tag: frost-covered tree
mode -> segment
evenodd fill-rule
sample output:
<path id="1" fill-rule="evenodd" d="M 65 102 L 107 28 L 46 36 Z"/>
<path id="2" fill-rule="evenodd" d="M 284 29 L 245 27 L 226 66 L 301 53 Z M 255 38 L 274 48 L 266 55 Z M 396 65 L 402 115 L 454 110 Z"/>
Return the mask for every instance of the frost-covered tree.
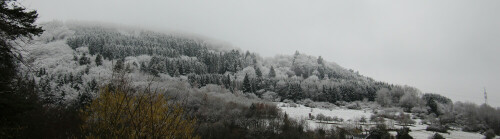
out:
<path id="1" fill-rule="evenodd" d="M 243 87 L 242 91 L 245 92 L 252 92 L 252 88 L 248 74 L 245 74 L 243 81 Z"/>
<path id="2" fill-rule="evenodd" d="M 429 109 L 430 113 L 432 113 L 436 114 L 438 116 L 442 114 L 443 114 L 444 111 L 440 111 L 440 107 L 444 107 L 443 106 L 442 104 L 447 105 L 452 103 L 452 102 L 449 98 L 442 96 L 438 94 L 431 93 L 427 93 L 423 95 L 422 98 L 426 103 L 427 106 L 431 108 Z"/>
<path id="3" fill-rule="evenodd" d="M 317 63 L 321 65 L 324 65 L 324 61 L 322 57 L 320 55 L 317 60 Z"/>
<path id="4" fill-rule="evenodd" d="M 256 65 L 254 68 L 255 69 L 255 73 L 258 78 L 261 78 L 262 76 L 262 71 L 260 69 L 260 67 L 259 69 Z"/>
<path id="5" fill-rule="evenodd" d="M 276 77 L 276 73 L 274 68 L 272 65 L 270 69 L 268 76 L 269 75 L 270 78 L 272 78 Z"/>
<path id="6" fill-rule="evenodd" d="M 97 66 L 101 66 L 103 61 L 103 57 L 99 54 L 97 54 L 95 61 L 95 62 Z"/>
<path id="7" fill-rule="evenodd" d="M 89 57 L 86 57 L 88 56 L 84 53 L 79 59 L 78 61 L 80 65 L 86 65 L 91 63 L 89 62 L 91 62 Z"/>
<path id="8" fill-rule="evenodd" d="M 383 106 L 388 106 L 392 105 L 392 101 L 391 97 L 392 98 L 389 93 L 390 93 L 390 90 L 386 88 L 383 88 L 379 90 L 375 93 L 377 94 L 375 100 L 378 103 Z"/>
<path id="9" fill-rule="evenodd" d="M 114 65 L 113 69 L 115 72 L 119 72 L 123 71 L 125 67 L 124 63 L 124 59 L 118 59 Z"/>
<path id="10" fill-rule="evenodd" d="M 419 95 L 420 93 L 421 92 L 414 88 L 410 89 L 405 89 L 404 95 L 400 98 L 399 102 L 399 106 L 404 107 L 406 111 L 410 111 L 413 107 L 417 107 L 423 104 L 423 102 L 420 97 Z"/>

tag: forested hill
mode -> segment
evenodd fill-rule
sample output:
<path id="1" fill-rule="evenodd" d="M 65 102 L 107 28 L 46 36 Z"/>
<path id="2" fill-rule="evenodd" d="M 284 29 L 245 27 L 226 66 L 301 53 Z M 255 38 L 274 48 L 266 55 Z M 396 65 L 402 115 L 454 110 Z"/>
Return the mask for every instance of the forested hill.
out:
<path id="1" fill-rule="evenodd" d="M 248 51 L 244 52 L 206 40 L 176 33 L 164 33 L 109 25 L 72 22 L 71 23 L 49 22 L 41 25 L 46 30 L 42 36 L 36 38 L 28 56 L 33 67 L 37 72 L 37 79 L 44 94 L 62 99 L 70 99 L 87 92 L 95 92 L 100 84 L 108 82 L 113 72 L 124 70 L 132 77 L 144 76 L 160 78 L 177 79 L 188 82 L 192 87 L 201 87 L 211 84 L 223 86 L 233 92 L 253 93 L 258 97 L 274 101 L 282 101 L 286 99 L 297 101 L 309 98 L 314 101 L 325 101 L 333 103 L 342 101 L 375 100 L 376 92 L 382 88 L 393 90 L 396 102 L 409 87 L 396 86 L 374 80 L 351 70 L 346 69 L 332 62 L 325 61 L 321 57 L 309 56 L 298 52 L 290 55 L 282 55 L 264 59 L 257 54 Z M 54 54 L 53 58 L 47 56 Z"/>
<path id="2" fill-rule="evenodd" d="M 392 85 L 369 78 L 318 57 L 310 56 L 297 52 L 290 55 L 282 55 L 269 58 L 263 58 L 254 53 L 241 51 L 210 40 L 177 33 L 162 33 L 127 27 L 116 27 L 109 25 L 74 22 L 49 22 L 41 25 L 45 31 L 26 46 L 22 55 L 25 62 L 19 66 L 19 75 L 23 76 L 18 83 L 21 89 L 28 94 L 36 94 L 35 100 L 38 110 L 26 114 L 37 116 L 25 125 L 36 124 L 33 128 L 39 134 L 66 136 L 78 135 L 83 126 L 79 122 L 86 124 L 90 121 L 80 121 L 81 112 L 94 112 L 89 109 L 103 104 L 102 101 L 116 102 L 123 99 L 109 98 L 105 95 L 113 94 L 120 95 L 120 89 L 125 89 L 132 98 L 143 95 L 159 94 L 160 101 L 164 95 L 169 104 L 174 104 L 187 111 L 181 117 L 197 119 L 194 134 L 204 138 L 270 138 L 274 136 L 305 138 L 311 134 L 305 134 L 303 122 L 295 121 L 290 124 L 287 114 L 282 115 L 278 107 L 270 102 L 298 103 L 318 107 L 330 108 L 339 106 L 351 109 L 360 109 L 383 110 L 376 115 L 392 119 L 402 119 L 383 111 L 399 112 L 410 112 L 416 116 L 439 126 L 431 125 L 426 130 L 434 128 L 443 129 L 444 125 L 459 125 L 465 131 L 473 132 L 493 130 L 489 132 L 500 133 L 498 116 L 499 110 L 486 105 L 478 106 L 472 103 L 453 102 L 449 99 L 438 94 L 422 94 L 418 89 L 407 86 Z M 113 129 L 108 127 L 95 129 L 100 132 Z M 60 133 L 48 132 L 44 129 L 58 129 Z M 99 121 L 89 120 L 98 123 L 112 123 Z M 30 137 L 38 134 L 25 134 Z M 137 117 L 142 120 L 150 118 Z"/>

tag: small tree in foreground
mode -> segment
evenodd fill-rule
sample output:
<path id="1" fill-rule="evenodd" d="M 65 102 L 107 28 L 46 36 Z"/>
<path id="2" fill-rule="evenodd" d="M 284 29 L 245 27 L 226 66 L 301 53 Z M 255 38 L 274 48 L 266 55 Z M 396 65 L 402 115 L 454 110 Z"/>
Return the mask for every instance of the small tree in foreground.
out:
<path id="1" fill-rule="evenodd" d="M 385 124 L 380 124 L 375 127 L 372 127 L 371 131 L 370 132 L 369 136 L 365 137 L 368 139 L 390 139 L 394 137 L 389 133 Z"/>
<path id="2" fill-rule="evenodd" d="M 169 104 L 163 95 L 149 92 L 132 93 L 118 89 L 113 90 L 106 87 L 100 92 L 100 96 L 97 98 L 82 112 L 85 122 L 82 126 L 82 130 L 87 138 L 197 138 L 193 136 L 195 121 L 194 119 L 190 119 L 185 116 L 184 111 L 178 104 Z"/>
<path id="3" fill-rule="evenodd" d="M 484 133 L 485 139 L 492 139 L 496 136 L 493 130 L 491 129 L 489 130 Z"/>
<path id="4" fill-rule="evenodd" d="M 443 136 L 437 133 L 434 134 L 434 135 L 429 138 L 431 139 L 445 139 Z"/>
<path id="5" fill-rule="evenodd" d="M 405 128 L 401 128 L 403 129 L 397 131 L 397 133 L 396 138 L 399 139 L 413 139 L 413 138 L 410 134 L 409 136 L 410 129 L 406 127 Z"/>

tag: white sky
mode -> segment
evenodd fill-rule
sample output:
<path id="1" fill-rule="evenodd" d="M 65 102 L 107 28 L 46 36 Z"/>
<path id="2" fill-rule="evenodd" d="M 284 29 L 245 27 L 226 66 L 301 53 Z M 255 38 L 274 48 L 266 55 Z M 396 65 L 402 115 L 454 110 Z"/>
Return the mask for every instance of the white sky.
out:
<path id="1" fill-rule="evenodd" d="M 414 86 L 425 92 L 432 92 L 442 94 L 454 100 L 484 103 L 483 86 L 487 89 L 490 104 L 499 107 L 500 87 L 500 0 L 494 0 L 407 0 L 346 0 L 342 1 L 332 0 L 204 0 L 91 0 L 19 0 L 26 8 L 38 10 L 40 16 L 39 21 L 65 20 L 99 21 L 150 28 L 155 28 L 193 33 L 228 42 L 237 47 L 259 53 L 263 56 L 268 57 L 278 54 L 293 54 L 295 50 L 314 56 L 323 56 L 325 60 L 335 62 L 342 66 L 360 71 L 360 73 L 378 80 L 391 83 Z"/>

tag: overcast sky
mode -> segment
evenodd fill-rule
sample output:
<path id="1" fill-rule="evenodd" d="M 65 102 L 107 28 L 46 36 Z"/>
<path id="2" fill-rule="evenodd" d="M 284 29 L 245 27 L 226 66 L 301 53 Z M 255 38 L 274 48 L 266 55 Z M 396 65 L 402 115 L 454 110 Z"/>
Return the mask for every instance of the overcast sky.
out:
<path id="1" fill-rule="evenodd" d="M 487 90 L 490 104 L 500 107 L 500 40 L 500 0 L 417 0 L 413 1 L 401 0 L 373 0 L 369 1 L 353 0 L 336 1 L 332 0 L 258 0 L 178 0 L 174 1 L 156 0 L 19 0 L 26 8 L 39 10 L 39 21 L 68 20 L 99 21 L 151 28 L 180 31 L 197 34 L 230 43 L 235 46 L 258 53 L 265 57 L 269 57 L 279 54 L 293 54 L 295 50 L 314 56 L 322 56 L 328 61 L 333 61 L 344 67 L 356 70 L 362 74 L 381 81 L 417 87 L 424 92 L 432 92 L 442 94 L 456 101 L 470 101 L 480 104 L 484 103 L 483 86 Z"/>

